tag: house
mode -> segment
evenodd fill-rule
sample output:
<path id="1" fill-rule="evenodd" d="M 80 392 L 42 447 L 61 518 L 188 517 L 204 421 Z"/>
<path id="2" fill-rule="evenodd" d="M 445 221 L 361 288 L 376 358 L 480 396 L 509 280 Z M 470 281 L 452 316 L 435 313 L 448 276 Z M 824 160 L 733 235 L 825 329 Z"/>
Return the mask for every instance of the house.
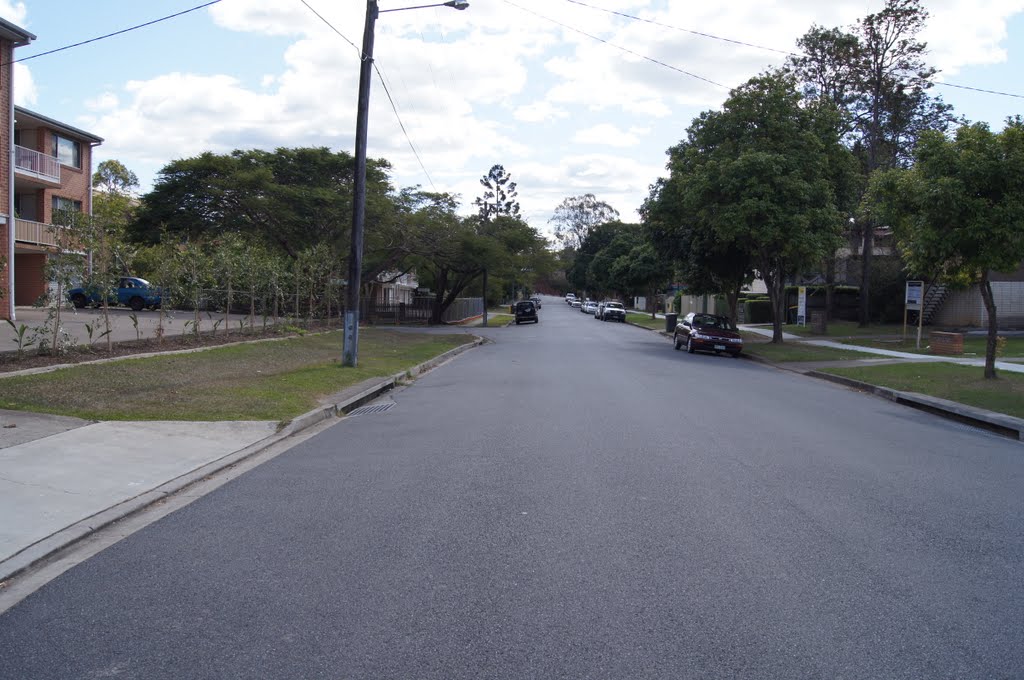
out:
<path id="1" fill-rule="evenodd" d="M 46 293 L 49 284 L 44 273 L 47 254 L 55 249 L 59 227 L 52 224 L 55 211 L 70 209 L 92 215 L 92 168 L 93 148 L 104 141 L 97 136 L 13 104 L 13 61 L 15 48 L 30 43 L 36 36 L 0 18 L 0 157 L 8 162 L 0 162 L 0 251 L 4 258 L 4 266 L 0 273 L 0 319 L 15 319 L 15 306 L 32 304 Z"/>
<path id="2" fill-rule="evenodd" d="M 418 287 L 418 280 L 415 272 L 398 272 L 392 271 L 380 273 L 371 284 L 371 293 L 369 297 L 376 306 L 385 305 L 411 304 L 414 300 L 414 294 Z"/>

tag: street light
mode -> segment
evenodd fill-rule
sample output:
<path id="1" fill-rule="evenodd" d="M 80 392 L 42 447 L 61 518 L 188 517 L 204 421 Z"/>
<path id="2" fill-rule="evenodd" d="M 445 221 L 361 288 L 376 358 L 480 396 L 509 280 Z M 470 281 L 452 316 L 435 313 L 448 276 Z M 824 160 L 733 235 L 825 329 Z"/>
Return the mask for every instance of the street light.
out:
<path id="1" fill-rule="evenodd" d="M 357 363 L 359 314 L 366 190 L 366 156 L 367 148 L 369 96 L 372 72 L 375 21 L 380 13 L 444 6 L 464 11 L 469 5 L 468 0 L 451 0 L 441 3 L 383 10 L 379 10 L 376 0 L 367 0 L 367 10 L 364 28 L 357 110 L 353 202 L 353 217 L 343 334 L 343 366 L 355 367 Z"/>

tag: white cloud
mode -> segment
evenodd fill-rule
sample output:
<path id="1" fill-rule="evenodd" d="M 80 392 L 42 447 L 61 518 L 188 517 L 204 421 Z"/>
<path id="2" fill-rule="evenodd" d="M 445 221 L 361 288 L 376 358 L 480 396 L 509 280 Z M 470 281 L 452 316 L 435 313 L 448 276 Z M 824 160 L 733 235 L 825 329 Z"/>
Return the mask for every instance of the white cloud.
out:
<path id="1" fill-rule="evenodd" d="M 551 121 L 562 118 L 566 118 L 570 115 L 564 108 L 557 107 L 546 101 L 540 101 L 517 107 L 512 114 L 516 120 L 533 123 Z"/>
<path id="2" fill-rule="evenodd" d="M 399 125 L 383 87 L 375 76 L 371 96 L 369 153 L 392 162 L 396 185 L 418 184 L 462 194 L 466 211 L 480 190 L 478 180 L 493 163 L 503 163 L 518 183 L 524 213 L 539 227 L 565 196 L 593 193 L 632 220 L 650 185 L 663 171 L 664 151 L 684 136 L 686 127 L 701 110 L 719 107 L 730 90 L 767 67 L 783 63 L 784 54 L 701 36 L 682 28 L 788 51 L 812 24 L 844 27 L 882 6 L 882 0 L 748 0 L 697 4 L 673 0 L 588 0 L 591 4 L 669 25 L 639 22 L 566 2 L 516 0 L 525 11 L 506 3 L 475 0 L 467 12 L 436 8 L 382 14 L 377 22 L 375 57 L 403 123 L 435 186 L 430 186 Z M 87 112 L 80 124 L 106 139 L 100 155 L 156 169 L 170 160 L 209 150 L 222 152 L 237 148 L 313 145 L 352 150 L 359 62 L 357 49 L 362 37 L 365 2 L 312 2 L 322 19 L 294 0 L 233 0 L 208 9 L 216 30 L 243 33 L 256 46 L 265 35 L 287 44 L 278 69 L 261 64 L 257 73 L 246 73 L 245 55 L 217 54 L 209 73 L 170 73 L 128 80 L 81 100 Z M 965 67 L 1007 60 L 1007 20 L 1024 10 L 1024 0 L 929 0 L 931 61 L 950 75 Z M 28 70 L 16 64 L 20 101 L 37 96 Z M 17 9 L 25 19 L 25 4 L 0 0 L 0 7 Z M 106 68 L 102 78 L 115 83 L 118 70 Z M 612 154 L 578 152 L 591 149 L 616 149 Z M 399 0 L 382 0 L 382 8 L 400 5 Z"/>
<path id="3" fill-rule="evenodd" d="M 633 147 L 639 142 L 638 137 L 628 132 L 623 131 L 611 124 L 604 123 L 577 131 L 573 138 L 574 142 L 578 144 L 603 145 L 617 147 Z"/>
<path id="4" fill-rule="evenodd" d="M 16 63 L 13 66 L 13 78 L 16 85 L 14 89 L 14 104 L 28 108 L 35 105 L 38 99 L 38 91 L 30 69 L 26 64 Z"/>
<path id="5" fill-rule="evenodd" d="M 28 13 L 24 2 L 10 2 L 10 0 L 0 0 L 0 16 L 13 24 L 24 27 L 26 23 Z"/>

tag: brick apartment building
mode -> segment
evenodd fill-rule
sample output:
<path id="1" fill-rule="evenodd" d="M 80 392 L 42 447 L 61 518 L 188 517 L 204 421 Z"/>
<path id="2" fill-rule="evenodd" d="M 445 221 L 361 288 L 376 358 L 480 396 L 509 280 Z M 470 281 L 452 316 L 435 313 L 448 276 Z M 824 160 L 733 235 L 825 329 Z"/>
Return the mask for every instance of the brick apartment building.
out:
<path id="1" fill-rule="evenodd" d="M 99 137 L 13 104 L 13 62 L 15 49 L 30 43 L 36 36 L 0 18 L 0 161 L 0 256 L 4 259 L 0 272 L 0 319 L 14 319 L 16 305 L 31 305 L 46 292 L 49 284 L 43 272 L 47 254 L 57 243 L 53 215 L 57 210 L 70 209 L 92 214 L 92 149 L 104 141 Z"/>

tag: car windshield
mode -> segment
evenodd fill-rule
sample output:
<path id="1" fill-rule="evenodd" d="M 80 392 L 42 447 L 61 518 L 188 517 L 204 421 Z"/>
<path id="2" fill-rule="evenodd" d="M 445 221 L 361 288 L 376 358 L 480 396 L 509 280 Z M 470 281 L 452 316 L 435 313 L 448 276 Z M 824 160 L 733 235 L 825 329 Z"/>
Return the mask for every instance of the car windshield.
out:
<path id="1" fill-rule="evenodd" d="M 724 317 L 720 317 L 708 315 L 696 315 L 693 320 L 693 325 L 700 326 L 706 328 L 711 328 L 725 330 L 730 330 L 730 326 L 728 322 Z"/>
<path id="2" fill-rule="evenodd" d="M 525 311 L 531 311 L 534 306 L 532 302 L 528 301 L 522 301 L 517 303 L 517 309 Z"/>
<path id="3" fill-rule="evenodd" d="M 622 304 L 616 302 L 612 302 L 610 303 L 606 303 L 605 307 L 609 309 L 621 309 L 623 308 Z"/>

